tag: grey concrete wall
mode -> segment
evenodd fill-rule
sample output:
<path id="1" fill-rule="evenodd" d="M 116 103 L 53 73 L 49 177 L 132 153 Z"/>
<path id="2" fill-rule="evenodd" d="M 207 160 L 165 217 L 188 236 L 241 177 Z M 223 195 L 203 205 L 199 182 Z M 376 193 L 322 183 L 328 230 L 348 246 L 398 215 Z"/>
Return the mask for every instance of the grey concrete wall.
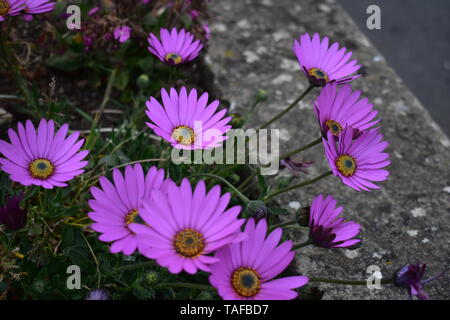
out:
<path id="1" fill-rule="evenodd" d="M 382 190 L 360 193 L 343 185 L 336 177 L 332 176 L 312 186 L 286 194 L 279 200 L 283 206 L 308 205 L 313 197 L 320 193 L 331 194 L 346 208 L 345 216 L 362 224 L 364 244 L 359 250 L 329 250 L 307 247 L 300 251 L 297 258 L 299 272 L 310 276 L 349 279 L 365 279 L 368 265 L 379 265 L 385 278 L 404 263 L 420 261 L 429 264 L 428 275 L 432 275 L 449 266 L 450 228 L 450 141 L 415 97 L 386 63 L 383 57 L 362 33 L 342 8 L 332 0 L 325 1 L 311 0 L 235 0 L 231 1 L 212 1 L 212 35 L 207 60 L 216 75 L 216 82 L 236 110 L 243 111 L 251 105 L 255 92 L 262 88 L 268 91 L 269 97 L 252 121 L 255 125 L 269 119 L 284 108 L 308 86 L 291 49 L 294 38 L 305 32 L 318 32 L 354 51 L 354 55 L 364 66 L 365 77 L 352 83 L 354 89 L 361 89 L 380 112 L 383 133 L 390 144 L 388 151 L 391 156 L 390 179 L 382 184 Z M 319 131 L 312 108 L 311 95 L 287 116 L 273 124 L 271 128 L 280 128 L 282 135 L 282 152 L 291 150 L 307 143 L 318 137 Z M 405 291 L 385 286 L 380 290 L 368 290 L 365 286 L 357 287 L 342 285 L 320 285 L 326 290 L 325 299 L 407 299 Z M 316 161 L 308 176 L 299 177 L 298 181 L 312 177 L 328 170 L 322 145 L 301 154 L 300 159 Z M 450 299 L 449 276 L 426 285 L 427 291 L 433 299 Z M 296 232 L 297 241 L 301 241 L 305 235 Z"/>

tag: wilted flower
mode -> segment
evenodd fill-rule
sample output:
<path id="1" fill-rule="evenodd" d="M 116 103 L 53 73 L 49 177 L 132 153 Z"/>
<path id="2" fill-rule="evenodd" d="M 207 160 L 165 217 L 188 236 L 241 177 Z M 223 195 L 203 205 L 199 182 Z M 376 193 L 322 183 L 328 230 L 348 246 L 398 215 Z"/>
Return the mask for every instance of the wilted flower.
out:
<path id="1" fill-rule="evenodd" d="M 353 141 L 353 129 L 347 128 L 338 136 L 338 147 L 336 147 L 335 137 L 331 131 L 327 131 L 327 139 L 323 138 L 323 143 L 325 150 L 325 154 L 334 175 L 340 178 L 344 184 L 358 191 L 364 190 L 370 192 L 369 188 L 376 189 L 381 188 L 370 181 L 383 181 L 387 179 L 389 172 L 382 169 L 390 164 L 389 155 L 382 151 L 388 146 L 388 142 L 383 141 L 383 136 L 379 133 L 378 129 L 372 129 L 363 133 Z"/>
<path id="2" fill-rule="evenodd" d="M 113 242 L 110 248 L 111 253 L 123 252 L 126 255 L 133 254 L 137 248 L 141 253 L 142 245 L 138 240 L 133 232 L 129 228 L 130 224 L 139 221 L 144 200 L 149 199 L 150 195 L 153 190 L 163 190 L 166 184 L 166 180 L 164 180 L 164 169 L 157 169 L 155 166 L 151 167 L 145 176 L 141 165 L 137 164 L 133 166 L 129 165 L 125 167 L 125 178 L 118 168 L 113 170 L 114 185 L 106 177 L 101 177 L 99 181 L 102 189 L 93 186 L 90 190 L 95 200 L 90 200 L 89 204 L 93 211 L 87 214 L 94 222 L 91 226 L 92 230 L 102 233 L 99 237 L 100 241 Z"/>
<path id="3" fill-rule="evenodd" d="M 124 26 L 117 27 L 114 31 L 114 39 L 120 41 L 118 42 L 123 43 L 125 42 L 130 38 L 132 29 L 128 26 L 124 25 Z"/>
<path id="4" fill-rule="evenodd" d="M 314 109 L 323 134 L 325 137 L 330 130 L 334 136 L 338 137 L 346 126 L 350 127 L 361 132 L 370 128 L 379 123 L 379 120 L 372 120 L 377 116 L 378 112 L 373 109 L 373 105 L 369 103 L 368 98 L 359 99 L 361 95 L 361 91 L 352 92 L 351 85 L 345 85 L 339 91 L 336 83 L 330 83 L 325 86 L 316 100 L 314 105 Z"/>
<path id="5" fill-rule="evenodd" d="M 227 111 L 226 109 L 216 112 L 219 105 L 219 101 L 215 100 L 208 105 L 208 93 L 203 93 L 198 99 L 197 92 L 194 88 L 188 93 L 185 87 L 182 87 L 179 94 L 174 88 L 170 88 L 170 94 L 164 89 L 161 90 L 161 94 L 163 106 L 152 96 L 146 103 L 147 107 L 146 114 L 152 122 L 147 122 L 147 125 L 158 135 L 170 143 L 176 148 L 181 149 L 205 149 L 214 148 L 220 146 L 223 141 L 228 137 L 223 135 L 232 127 L 226 124 L 230 123 L 231 117 L 223 118 Z"/>
<path id="6" fill-rule="evenodd" d="M 346 53 L 345 47 L 339 50 L 339 44 L 335 42 L 330 48 L 329 45 L 329 39 L 326 37 L 321 41 L 319 36 L 316 32 L 311 40 L 309 34 L 304 34 L 300 37 L 300 41 L 294 40 L 293 50 L 303 71 L 307 77 L 314 85 L 323 86 L 327 83 L 335 81 L 339 84 L 349 82 L 360 77 L 362 75 L 356 75 L 352 76 L 361 66 L 357 64 L 356 60 L 348 62 L 353 52 Z"/>
<path id="7" fill-rule="evenodd" d="M 280 164 L 282 168 L 284 167 L 289 169 L 290 170 L 296 175 L 300 172 L 307 174 L 309 172 L 305 169 L 309 167 L 314 163 L 312 162 L 306 162 L 290 159 L 292 158 L 288 157 L 282 160 L 281 159 Z"/>
<path id="8" fill-rule="evenodd" d="M 104 289 L 94 289 L 96 290 L 91 290 L 88 294 L 86 298 L 86 300 L 109 300 L 109 293 Z"/>
<path id="9" fill-rule="evenodd" d="M 27 212 L 20 208 L 19 204 L 23 200 L 24 196 L 23 194 L 19 194 L 12 197 L 6 198 L 6 203 L 4 207 L 0 207 L 0 224 L 4 224 L 7 228 L 13 231 L 19 230 L 23 228 L 26 224 L 27 220 Z"/>
<path id="10" fill-rule="evenodd" d="M 22 10 L 25 8 L 26 1 L 24 0 L 0 0 L 0 21 L 4 21 L 5 17 L 10 16 L 20 15 Z"/>
<path id="11" fill-rule="evenodd" d="M 394 276 L 394 284 L 399 287 L 407 289 L 410 300 L 415 296 L 421 300 L 428 300 L 430 299 L 423 289 L 423 286 L 429 282 L 443 275 L 445 271 L 433 277 L 426 280 L 422 280 L 426 270 L 426 264 L 416 263 L 418 264 L 410 264 L 406 265 L 399 270 Z"/>
<path id="12" fill-rule="evenodd" d="M 245 220 L 237 219 L 242 207 L 236 206 L 227 209 L 231 197 L 229 193 L 222 195 L 220 186 L 216 185 L 207 193 L 204 181 L 200 181 L 193 192 L 189 180 L 184 179 L 179 187 L 172 182 L 168 186 L 168 194 L 157 191 L 152 192 L 152 199 L 144 204 L 144 208 L 140 214 L 147 225 L 130 223 L 129 228 L 138 235 L 140 241 L 148 245 L 141 253 L 149 258 L 154 259 L 163 267 L 167 267 L 170 272 L 176 274 L 183 270 L 194 275 L 198 269 L 209 272 L 211 264 L 217 262 L 217 258 L 208 255 L 223 246 L 240 241 L 245 237 L 240 228 Z"/>
<path id="13" fill-rule="evenodd" d="M 299 294 L 294 289 L 304 285 L 310 280 L 303 276 L 293 276 L 272 280 L 288 266 L 295 256 L 295 252 L 291 251 L 292 241 L 286 241 L 278 245 L 282 235 L 282 228 L 276 228 L 266 239 L 267 231 L 267 223 L 264 218 L 256 225 L 254 219 L 249 219 L 245 227 L 244 233 L 248 236 L 242 242 L 231 244 L 219 249 L 214 256 L 219 261 L 211 266 L 211 274 L 209 278 L 210 283 L 215 287 L 222 298 L 228 300 L 283 300 L 294 299 Z"/>
<path id="14" fill-rule="evenodd" d="M 340 216 L 343 210 L 343 207 L 336 207 L 337 201 L 331 196 L 324 197 L 320 195 L 313 200 L 310 209 L 309 218 L 310 238 L 315 245 L 326 248 L 351 247 L 362 240 L 353 238 L 360 233 L 360 225 L 354 221 L 347 222 Z"/>
<path id="15" fill-rule="evenodd" d="M 26 128 L 20 122 L 18 125 L 18 134 L 13 130 L 9 128 L 8 133 L 11 143 L 10 144 L 0 139 L 0 152 L 7 158 L 0 158 L 1 169 L 10 175 L 10 179 L 26 186 L 31 185 L 41 186 L 48 189 L 67 186 L 66 182 L 70 180 L 84 172 L 83 168 L 89 163 L 86 161 L 82 161 L 89 153 L 87 150 L 79 151 L 84 142 L 84 139 L 77 141 L 79 137 L 79 132 L 75 132 L 66 138 L 68 130 L 68 125 L 64 124 L 55 135 L 55 125 L 53 121 L 41 119 L 37 132 L 30 119 L 26 121 Z"/>
<path id="16" fill-rule="evenodd" d="M 176 28 L 173 28 L 169 34 L 168 29 L 162 28 L 160 31 L 160 40 L 152 33 L 149 34 L 148 42 L 149 44 L 148 50 L 162 61 L 170 65 L 176 65 L 191 61 L 197 57 L 203 46 L 199 40 L 194 40 L 194 36 L 190 33 L 183 29 L 178 32 Z"/>

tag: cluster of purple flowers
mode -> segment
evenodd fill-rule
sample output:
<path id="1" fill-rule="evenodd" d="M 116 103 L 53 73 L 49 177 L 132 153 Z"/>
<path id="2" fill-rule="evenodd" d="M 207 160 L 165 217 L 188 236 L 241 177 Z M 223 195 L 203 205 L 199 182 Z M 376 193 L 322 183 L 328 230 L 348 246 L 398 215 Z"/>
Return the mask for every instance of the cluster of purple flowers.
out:
<path id="1" fill-rule="evenodd" d="M 277 228 L 269 233 L 266 219 L 240 219 L 241 206 L 228 207 L 231 197 L 229 193 L 222 194 L 220 185 L 216 185 L 208 191 L 203 180 L 193 186 L 186 178 L 178 185 L 165 175 L 164 169 L 152 167 L 146 172 L 139 163 L 126 166 L 123 172 L 115 168 L 112 173 L 112 181 L 105 177 L 100 177 L 98 186 L 90 189 L 93 199 L 89 200 L 91 228 L 100 233 L 99 240 L 111 243 L 110 252 L 128 255 L 138 252 L 176 275 L 183 271 L 193 275 L 200 270 L 210 274 L 209 280 L 223 299 L 293 299 L 299 294 L 294 290 L 308 283 L 308 277 L 296 276 L 275 279 L 291 262 L 295 255 L 291 241 L 281 242 L 282 228 Z M 379 132 L 377 114 L 367 98 L 361 98 L 361 91 L 353 91 L 348 83 L 360 77 L 354 74 L 360 67 L 355 60 L 350 61 L 352 53 L 335 43 L 330 46 L 328 38 L 304 34 L 295 42 L 293 48 L 302 70 L 313 86 L 324 87 L 313 105 L 321 131 L 325 154 L 333 174 L 341 179 L 344 184 L 358 191 L 380 188 L 372 182 L 385 181 L 390 173 L 383 168 L 389 165 L 388 154 L 383 152 L 388 145 Z M 57 130 L 54 121 L 42 119 L 36 129 L 30 121 L 18 124 L 17 132 L 12 129 L 8 129 L 9 143 L 0 139 L 1 168 L 12 180 L 25 186 L 34 185 L 48 189 L 67 186 L 67 182 L 84 172 L 88 150 L 80 150 L 84 142 L 76 131 L 68 136 L 68 125 L 64 124 Z M 227 109 L 218 110 L 219 101 L 208 102 L 208 92 L 199 96 L 195 88 L 189 91 L 184 87 L 179 89 L 161 90 L 161 103 L 152 96 L 147 102 L 148 126 L 158 135 L 176 148 L 192 150 L 215 148 L 225 141 L 231 117 L 226 117 Z M 342 218 L 343 207 L 337 207 L 337 201 L 331 196 L 320 195 L 313 199 L 309 212 L 310 239 L 315 245 L 325 248 L 349 247 L 359 243 L 360 224 Z M 148 50 L 166 65 L 175 66 L 191 61 L 198 56 L 204 45 L 186 30 L 162 28 L 159 39 L 154 33 L 148 36 Z M 52 10 L 55 3 L 41 0 L 0 0 L 0 19 L 9 15 L 41 13 Z M 424 299 L 420 281 L 425 267 L 403 269 L 398 276 L 398 285 L 408 287 L 411 294 Z M 0 221 L 15 228 L 7 212 L 21 213 L 18 197 L 0 211 Z M 114 38 L 121 43 L 130 39 L 131 29 L 126 25 L 115 28 Z M 285 166 L 303 169 L 312 163 L 299 164 L 286 158 Z"/>

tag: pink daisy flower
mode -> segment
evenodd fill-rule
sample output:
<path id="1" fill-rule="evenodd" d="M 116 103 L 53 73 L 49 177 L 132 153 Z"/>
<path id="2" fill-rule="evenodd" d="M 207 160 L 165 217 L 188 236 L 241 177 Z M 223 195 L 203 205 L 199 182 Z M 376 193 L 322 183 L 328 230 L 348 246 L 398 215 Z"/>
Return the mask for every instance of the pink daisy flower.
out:
<path id="1" fill-rule="evenodd" d="M 388 142 L 382 141 L 383 137 L 378 131 L 378 129 L 372 129 L 363 133 L 353 141 L 353 128 L 346 128 L 338 138 L 338 146 L 336 149 L 336 143 L 332 132 L 328 130 L 327 139 L 323 138 L 323 142 L 327 159 L 334 175 L 340 178 L 344 184 L 358 191 L 363 190 L 370 191 L 369 188 L 376 189 L 381 188 L 370 181 L 385 181 L 390 173 L 386 170 L 380 169 L 389 165 L 388 154 L 381 152 L 388 146 Z"/>
<path id="2" fill-rule="evenodd" d="M 207 255 L 225 245 L 243 240 L 244 235 L 240 229 L 245 220 L 237 218 L 241 210 L 241 206 L 236 206 L 226 209 L 230 200 L 230 193 L 221 195 L 221 189 L 219 185 L 214 186 L 207 194 L 204 181 L 199 181 L 193 193 L 190 182 L 185 178 L 179 187 L 173 183 L 168 184 L 168 194 L 157 191 L 152 192 L 152 200 L 145 203 L 141 216 L 148 226 L 140 224 L 130 224 L 130 229 L 141 237 L 141 241 L 149 246 L 142 252 L 147 258 L 155 259 L 162 267 L 167 267 L 170 272 L 176 274 L 183 270 L 194 275 L 198 269 L 209 272 L 211 263 L 216 263 L 218 259 Z"/>
<path id="3" fill-rule="evenodd" d="M 25 0 L 0 0 L 0 21 L 4 21 L 5 17 L 10 16 L 20 15 L 25 6 Z"/>
<path id="4" fill-rule="evenodd" d="M 184 86 L 178 95 L 177 90 L 170 88 L 170 96 L 165 89 L 161 89 L 161 94 L 163 106 L 152 96 L 146 103 L 147 107 L 146 114 L 152 122 L 146 124 L 158 135 L 170 143 L 176 148 L 181 149 L 205 149 L 214 148 L 220 146 L 222 141 L 228 139 L 224 134 L 232 127 L 226 124 L 230 123 L 231 117 L 223 118 L 227 111 L 226 109 L 216 112 L 219 105 L 219 101 L 215 100 L 208 105 L 208 93 L 203 93 L 198 99 L 197 92 L 194 88 L 188 93 Z"/>
<path id="5" fill-rule="evenodd" d="M 282 272 L 291 262 L 296 254 L 292 250 L 292 241 L 285 241 L 277 247 L 282 235 L 282 228 L 276 228 L 266 239 L 267 223 L 263 218 L 256 226 L 253 218 L 247 222 L 244 233 L 248 236 L 245 240 L 239 243 L 231 244 L 218 250 L 215 255 L 219 262 L 211 266 L 211 274 L 209 278 L 210 283 L 215 287 L 222 298 L 228 300 L 285 300 L 294 299 L 298 294 L 293 289 L 303 286 L 310 280 L 306 277 L 302 276 L 287 277 L 271 280 Z"/>
<path id="6" fill-rule="evenodd" d="M 335 137 L 339 136 L 343 129 L 347 126 L 353 128 L 355 132 L 364 131 L 372 127 L 377 124 L 380 120 L 372 120 L 377 116 L 378 112 L 373 109 L 373 105 L 369 103 L 368 98 L 359 99 L 361 95 L 361 91 L 352 92 L 351 85 L 345 85 L 338 91 L 336 83 L 328 83 L 322 90 L 320 94 L 317 98 L 314 105 L 314 109 L 323 134 L 325 137 L 330 130 Z"/>
<path id="7" fill-rule="evenodd" d="M 315 85 L 323 87 L 326 83 L 335 81 L 339 84 L 349 82 L 362 76 L 358 75 L 351 76 L 362 66 L 357 64 L 356 59 L 349 62 L 352 52 L 346 53 L 346 47 L 339 50 L 339 44 L 336 42 L 329 48 L 329 39 L 326 37 L 321 41 L 319 36 L 316 32 L 311 40 L 309 34 L 303 34 L 299 39 L 294 41 L 293 50 L 296 55 L 300 65 L 307 78 Z"/>
<path id="8" fill-rule="evenodd" d="M 164 180 L 164 170 L 151 167 L 145 176 L 141 165 L 137 164 L 133 166 L 129 165 L 125 167 L 125 177 L 118 168 L 113 170 L 113 184 L 105 177 L 101 177 L 99 181 L 102 189 L 93 186 L 90 190 L 92 195 L 95 199 L 90 199 L 89 204 L 93 211 L 88 213 L 89 218 L 95 222 L 90 227 L 101 234 L 98 239 L 105 242 L 113 242 L 109 250 L 113 253 L 123 252 L 126 255 L 131 255 L 137 249 L 141 252 L 142 248 L 146 246 L 139 242 L 135 234 L 129 228 L 130 224 L 141 221 L 141 216 L 143 203 L 146 199 L 150 199 L 151 191 L 158 190 L 164 191 L 168 180 Z"/>
<path id="9" fill-rule="evenodd" d="M 351 239 L 360 233 L 360 225 L 354 221 L 346 222 L 340 216 L 343 211 L 343 207 L 336 208 L 337 201 L 331 196 L 324 197 L 320 195 L 314 199 L 310 208 L 309 223 L 310 233 L 310 237 L 314 244 L 321 247 L 327 248 L 348 247 L 360 242 L 360 239 Z"/>
<path id="10" fill-rule="evenodd" d="M 83 168 L 89 163 L 86 161 L 82 161 L 88 154 L 88 150 L 79 151 L 84 142 L 84 138 L 78 141 L 79 133 L 75 132 L 66 138 L 68 130 L 68 125 L 64 124 L 55 135 L 55 125 L 52 120 L 48 121 L 42 118 L 37 131 L 30 120 L 26 121 L 25 128 L 20 122 L 18 125 L 18 134 L 13 130 L 9 128 L 8 133 L 11 144 L 0 139 L 0 151 L 6 158 L 0 158 L 1 169 L 10 175 L 10 179 L 26 186 L 33 185 L 41 186 L 47 189 L 52 189 L 54 186 L 61 187 L 67 186 L 66 182 L 70 180 L 84 172 Z"/>
<path id="11" fill-rule="evenodd" d="M 169 34 L 169 29 L 162 28 L 160 31 L 160 35 L 161 41 L 152 33 L 149 34 L 148 42 L 149 44 L 148 50 L 162 61 L 170 65 L 177 65 L 188 62 L 196 58 L 203 46 L 199 40 L 194 40 L 194 36 L 190 33 L 183 29 L 178 32 L 176 28 L 173 28 Z"/>
<path id="12" fill-rule="evenodd" d="M 114 39 L 117 40 L 121 43 L 123 43 L 130 39 L 132 29 L 128 26 L 124 25 L 124 26 L 117 27 L 114 31 Z"/>

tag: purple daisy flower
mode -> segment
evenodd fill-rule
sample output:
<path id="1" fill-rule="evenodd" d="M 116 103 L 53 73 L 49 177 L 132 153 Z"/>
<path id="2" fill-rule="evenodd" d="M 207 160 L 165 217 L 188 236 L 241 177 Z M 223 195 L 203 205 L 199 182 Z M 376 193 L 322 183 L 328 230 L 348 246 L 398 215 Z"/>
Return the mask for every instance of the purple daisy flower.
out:
<path id="1" fill-rule="evenodd" d="M 114 39 L 120 41 L 118 42 L 123 43 L 125 42 L 130 38 L 132 29 L 128 26 L 124 25 L 124 26 L 117 27 L 114 31 Z"/>
<path id="2" fill-rule="evenodd" d="M 26 186 L 33 185 L 41 186 L 47 189 L 51 189 L 54 187 L 63 187 L 67 186 L 66 182 L 83 173 L 82 168 L 88 164 L 88 161 L 81 161 L 88 155 L 89 151 L 85 150 L 79 151 L 84 142 L 84 139 L 77 141 L 79 137 L 79 132 L 75 132 L 66 138 L 68 130 L 68 125 L 64 124 L 55 135 L 55 125 L 53 121 L 42 119 L 37 130 L 35 128 L 30 120 L 27 120 L 25 128 L 20 122 L 18 125 L 18 134 L 13 130 L 9 128 L 8 133 L 11 144 L 0 139 L 0 151 L 6 158 L 0 158 L 1 169 L 10 175 L 10 179 Z"/>
<path id="3" fill-rule="evenodd" d="M 245 220 L 237 218 L 241 210 L 241 206 L 236 206 L 226 209 L 230 201 L 230 193 L 221 195 L 221 189 L 219 185 L 214 186 L 207 194 L 204 181 L 199 181 L 193 193 L 189 180 L 184 179 L 179 187 L 173 183 L 169 183 L 167 195 L 157 190 L 153 192 L 151 201 L 146 202 L 142 211 L 141 216 L 148 226 L 140 224 L 130 224 L 130 229 L 142 238 L 140 240 L 149 246 L 142 252 L 147 258 L 155 259 L 162 267 L 167 267 L 170 272 L 176 274 L 183 270 L 194 275 L 198 269 L 209 272 L 211 263 L 216 263 L 218 259 L 207 255 L 225 245 L 243 240 L 244 235 L 240 229 Z"/>
<path id="4" fill-rule="evenodd" d="M 418 264 L 410 264 L 406 265 L 399 270 L 394 276 L 394 284 L 399 287 L 407 289 L 410 300 L 415 296 L 420 300 L 428 300 L 430 299 L 423 289 L 423 286 L 433 280 L 443 275 L 445 271 L 441 273 L 426 280 L 422 280 L 426 270 L 426 264 L 416 263 Z"/>
<path id="5" fill-rule="evenodd" d="M 183 29 L 178 32 L 176 28 L 173 28 L 169 34 L 169 29 L 162 28 L 160 31 L 160 35 L 161 41 L 152 33 L 149 34 L 148 42 L 149 44 L 148 50 L 153 54 L 158 57 L 161 61 L 170 65 L 177 65 L 188 62 L 197 57 L 203 46 L 199 40 L 194 40 L 194 36 L 190 33 Z"/>
<path id="6" fill-rule="evenodd" d="M 178 95 L 177 90 L 170 88 L 170 96 L 165 89 L 160 90 L 164 107 L 152 96 L 146 103 L 147 107 L 146 114 L 153 123 L 147 122 L 147 125 L 158 135 L 170 143 L 177 149 L 206 149 L 218 147 L 228 137 L 223 135 L 232 127 L 227 124 L 231 121 L 231 117 L 223 118 L 227 111 L 226 109 L 216 112 L 219 105 L 219 101 L 215 100 L 208 105 L 208 94 L 204 93 L 197 99 L 197 92 L 194 88 L 188 93 L 184 86 Z"/>
<path id="7" fill-rule="evenodd" d="M 19 194 L 12 197 L 6 199 L 6 203 L 4 207 L 0 207 L 0 224 L 6 225 L 9 229 L 14 231 L 22 228 L 26 225 L 27 219 L 27 212 L 20 208 L 19 204 L 24 199 L 24 194 Z"/>
<path id="8" fill-rule="evenodd" d="M 360 77 L 362 75 L 357 75 L 351 76 L 362 66 L 357 64 L 357 60 L 348 61 L 352 55 L 351 51 L 346 54 L 346 47 L 339 50 L 339 45 L 336 41 L 330 48 L 328 37 L 324 37 L 322 41 L 316 32 L 311 40 L 309 34 L 303 34 L 299 39 L 294 41 L 293 50 L 296 55 L 300 65 L 307 78 L 315 85 L 323 87 L 326 83 L 335 81 L 340 84 L 349 82 Z"/>
<path id="9" fill-rule="evenodd" d="M 326 248 L 330 248 L 347 247 L 352 246 L 361 241 L 360 239 L 353 239 L 360 231 L 360 225 L 354 221 L 347 222 L 339 215 L 343 212 L 343 207 L 336 208 L 337 201 L 331 196 L 324 197 L 320 195 L 314 199 L 310 208 L 309 218 L 310 238 L 315 245 Z"/>
<path id="10" fill-rule="evenodd" d="M 282 235 L 282 228 L 276 228 L 266 239 L 267 223 L 263 218 L 256 226 L 254 219 L 249 219 L 245 227 L 246 239 L 239 243 L 231 244 L 218 250 L 215 255 L 219 262 L 211 266 L 211 274 L 209 278 L 210 283 L 217 289 L 219 295 L 226 300 L 285 300 L 294 299 L 299 294 L 294 289 L 304 285 L 310 280 L 303 276 L 293 276 L 272 280 L 288 266 L 295 256 L 295 252 L 291 251 L 292 241 L 285 241 L 277 247 Z"/>
<path id="11" fill-rule="evenodd" d="M 352 92 L 351 85 L 345 85 L 338 91 L 336 83 L 328 83 L 322 90 L 320 94 L 317 98 L 314 105 L 314 109 L 323 134 L 325 137 L 330 130 L 336 138 L 342 131 L 347 126 L 359 131 L 364 131 L 372 127 L 377 124 L 380 120 L 372 120 L 377 116 L 378 112 L 373 110 L 373 105 L 369 103 L 368 98 L 359 99 L 361 95 L 361 91 Z"/>
<path id="12" fill-rule="evenodd" d="M 388 146 L 388 142 L 382 141 L 383 137 L 376 128 L 362 133 L 357 139 L 353 140 L 353 128 L 345 128 L 338 140 L 338 146 L 336 149 L 336 143 L 332 131 L 327 131 L 327 139 L 323 138 L 323 142 L 327 159 L 334 175 L 340 178 L 344 184 L 358 191 L 362 190 L 371 191 L 367 188 L 378 189 L 381 188 L 370 181 L 385 181 L 390 173 L 386 170 L 380 169 L 389 165 L 388 154 L 381 152 Z"/>
<path id="13" fill-rule="evenodd" d="M 48 0 L 25 0 L 25 5 L 24 12 L 27 14 L 38 14 L 47 12 L 52 11 L 54 10 L 56 3 Z"/>
<path id="14" fill-rule="evenodd" d="M 155 166 L 151 167 L 145 176 L 141 165 L 137 164 L 133 166 L 129 165 L 125 167 L 125 175 L 124 177 L 119 169 L 113 169 L 113 176 L 114 184 L 109 181 L 106 177 L 101 177 L 99 180 L 102 189 L 95 187 L 90 188 L 91 193 L 95 200 L 89 200 L 89 204 L 93 211 L 87 214 L 94 222 L 90 227 L 101 234 L 98 239 L 105 242 L 113 242 L 110 248 L 111 253 L 123 252 L 126 255 L 131 255 L 137 248 L 140 252 L 143 246 L 138 240 L 135 234 L 130 230 L 129 225 L 140 220 L 141 216 L 142 206 L 145 199 L 149 199 L 153 190 L 165 190 L 165 185 L 168 180 L 163 179 L 165 174 L 163 169 L 158 170 Z"/>
<path id="15" fill-rule="evenodd" d="M 0 0 L 0 21 L 4 21 L 5 17 L 9 16 L 13 16 L 21 14 L 21 11 L 24 9 L 26 1 L 24 0 Z"/>

